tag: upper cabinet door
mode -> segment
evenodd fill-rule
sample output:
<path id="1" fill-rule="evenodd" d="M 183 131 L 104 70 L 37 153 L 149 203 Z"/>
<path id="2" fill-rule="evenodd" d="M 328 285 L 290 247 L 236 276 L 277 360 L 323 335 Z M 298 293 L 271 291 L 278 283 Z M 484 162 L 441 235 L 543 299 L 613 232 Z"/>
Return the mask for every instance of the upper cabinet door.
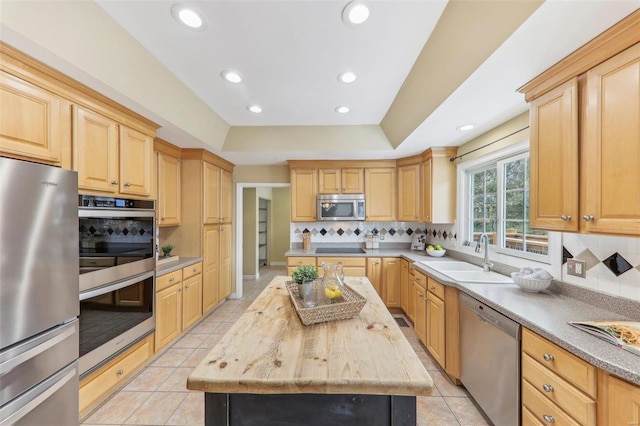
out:
<path id="1" fill-rule="evenodd" d="M 342 168 L 341 171 L 341 192 L 345 194 L 364 194 L 364 168 Z"/>
<path id="2" fill-rule="evenodd" d="M 123 194 L 148 197 L 151 193 L 152 168 L 153 152 L 153 138 L 140 132 L 120 124 L 120 193 Z"/>
<path id="3" fill-rule="evenodd" d="M 318 169 L 318 194 L 337 194 L 341 192 L 341 169 Z"/>
<path id="4" fill-rule="evenodd" d="M 397 219 L 401 221 L 420 221 L 420 164 L 398 167 L 398 215 Z"/>
<path id="5" fill-rule="evenodd" d="M 78 184 L 80 190 L 96 191 L 108 193 L 117 193 L 119 188 L 118 165 L 118 124 L 114 121 L 92 111 L 74 105 L 73 110 L 73 169 L 78 171 Z"/>
<path id="6" fill-rule="evenodd" d="M 583 172 L 581 176 L 586 184 L 583 191 L 584 205 L 582 210 L 584 229 L 589 232 L 619 234 L 640 235 L 640 44 L 636 44 L 589 71 L 586 80 L 586 116 L 584 120 L 583 145 Z"/>
<path id="7" fill-rule="evenodd" d="M 390 221 L 395 220 L 396 212 L 396 173 L 395 168 L 366 168 L 365 173 L 366 216 L 366 221 Z"/>
<path id="8" fill-rule="evenodd" d="M 291 170 L 291 221 L 308 222 L 316 221 L 316 199 L 318 191 L 318 174 L 316 169 L 308 168 L 296 168 Z"/>
<path id="9" fill-rule="evenodd" d="M 220 182 L 220 219 L 222 223 L 232 223 L 232 206 L 233 194 L 232 173 L 226 170 L 221 169 Z"/>
<path id="10" fill-rule="evenodd" d="M 578 86 L 577 77 L 531 102 L 530 109 L 530 223 L 532 228 L 560 231 L 578 231 L 579 224 L 578 209 L 579 192 L 578 185 L 578 163 L 579 159 L 578 142 Z"/>
<path id="11" fill-rule="evenodd" d="M 38 162 L 66 167 L 70 167 L 71 127 L 71 114 L 70 103 L 64 99 L 10 74 L 0 71 L 0 138 L 0 151 L 5 154 L 19 158 L 24 158 Z M 67 158 L 63 159 L 65 152 Z"/>
<path id="12" fill-rule="evenodd" d="M 220 172 L 220 168 L 207 162 L 203 162 L 203 178 L 204 182 L 203 191 L 204 204 L 203 221 L 204 224 L 215 224 L 220 222 Z"/>
<path id="13" fill-rule="evenodd" d="M 175 226 L 180 224 L 180 207 L 181 203 L 180 190 L 180 159 L 160 152 L 158 152 L 158 157 L 157 161 L 158 167 L 158 198 L 157 202 L 158 210 L 158 222 L 159 226 Z"/>

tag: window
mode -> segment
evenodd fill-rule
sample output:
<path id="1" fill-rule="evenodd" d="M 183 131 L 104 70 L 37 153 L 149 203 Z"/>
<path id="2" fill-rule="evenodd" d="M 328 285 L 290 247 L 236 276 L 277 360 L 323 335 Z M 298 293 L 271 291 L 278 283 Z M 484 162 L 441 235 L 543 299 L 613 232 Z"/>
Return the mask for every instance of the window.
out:
<path id="1" fill-rule="evenodd" d="M 482 164 L 466 171 L 466 176 L 468 188 L 466 226 L 469 231 L 466 238 L 476 241 L 483 232 L 488 234 L 490 244 L 495 245 L 498 251 L 507 254 L 541 260 L 548 259 L 548 232 L 533 230 L 529 227 L 529 154 L 526 152 Z"/>

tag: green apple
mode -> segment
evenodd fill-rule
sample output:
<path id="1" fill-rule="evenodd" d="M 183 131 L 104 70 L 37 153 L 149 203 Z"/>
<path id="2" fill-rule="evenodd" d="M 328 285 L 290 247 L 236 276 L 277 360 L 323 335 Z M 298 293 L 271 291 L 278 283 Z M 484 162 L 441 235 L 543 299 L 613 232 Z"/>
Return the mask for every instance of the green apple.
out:
<path id="1" fill-rule="evenodd" d="M 443 249 L 440 245 L 436 245 L 435 248 L 435 250 L 443 250 Z"/>
<path id="2" fill-rule="evenodd" d="M 433 250 L 434 248 L 434 246 L 432 245 L 428 245 L 427 248 L 429 250 Z"/>

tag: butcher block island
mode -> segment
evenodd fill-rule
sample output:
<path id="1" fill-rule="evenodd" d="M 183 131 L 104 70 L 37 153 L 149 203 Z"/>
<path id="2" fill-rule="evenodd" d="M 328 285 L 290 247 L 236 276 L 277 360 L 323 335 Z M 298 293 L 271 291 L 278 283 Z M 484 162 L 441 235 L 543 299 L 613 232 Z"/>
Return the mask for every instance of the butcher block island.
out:
<path id="1" fill-rule="evenodd" d="M 346 278 L 346 283 L 368 300 L 358 315 L 350 319 L 304 326 L 297 315 L 286 286 L 291 277 L 280 276 L 273 280 L 187 379 L 187 389 L 205 392 L 205 424 L 238 426 L 259 425 L 342 425 L 416 425 L 416 396 L 432 394 L 433 381 L 371 284 L 366 277 Z"/>

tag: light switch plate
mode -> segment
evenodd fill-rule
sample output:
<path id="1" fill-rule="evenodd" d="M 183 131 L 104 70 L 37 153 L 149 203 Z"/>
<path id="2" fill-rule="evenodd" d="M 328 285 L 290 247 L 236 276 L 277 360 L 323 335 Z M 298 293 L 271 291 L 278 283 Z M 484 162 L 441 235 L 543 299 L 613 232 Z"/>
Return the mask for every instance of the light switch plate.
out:
<path id="1" fill-rule="evenodd" d="M 570 275 L 579 277 L 584 278 L 586 277 L 586 261 L 582 260 L 574 259 L 567 259 L 567 273 Z"/>

